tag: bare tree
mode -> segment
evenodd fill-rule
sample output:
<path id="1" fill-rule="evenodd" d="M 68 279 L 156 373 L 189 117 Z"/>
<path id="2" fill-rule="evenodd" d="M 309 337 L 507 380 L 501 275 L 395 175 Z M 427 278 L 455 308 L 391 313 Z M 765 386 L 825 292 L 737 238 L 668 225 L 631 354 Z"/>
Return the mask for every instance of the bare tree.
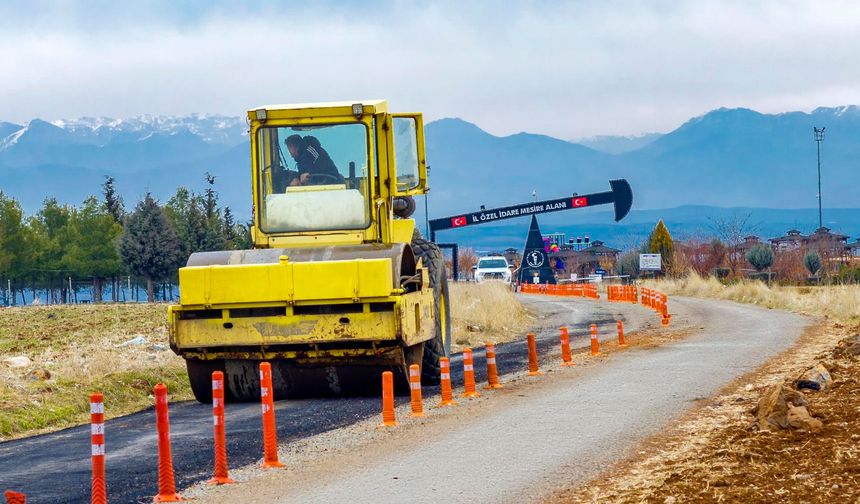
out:
<path id="1" fill-rule="evenodd" d="M 746 259 L 744 252 L 740 247 L 744 242 L 745 237 L 754 234 L 760 227 L 760 225 L 751 223 L 751 213 L 744 214 L 733 214 L 728 217 L 709 218 L 714 234 L 725 244 L 726 248 L 725 260 L 731 272 L 732 276 L 736 275 L 739 267 L 745 263 Z"/>
<path id="2" fill-rule="evenodd" d="M 472 272 L 472 267 L 477 265 L 478 258 L 473 249 L 468 247 L 460 248 L 458 252 L 458 264 L 460 271 L 464 272 L 468 278 Z"/>

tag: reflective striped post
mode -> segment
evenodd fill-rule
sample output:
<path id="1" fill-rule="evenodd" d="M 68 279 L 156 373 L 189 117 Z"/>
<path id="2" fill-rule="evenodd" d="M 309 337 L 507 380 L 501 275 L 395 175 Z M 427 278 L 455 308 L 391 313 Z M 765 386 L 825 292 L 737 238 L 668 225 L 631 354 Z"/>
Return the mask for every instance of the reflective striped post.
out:
<path id="1" fill-rule="evenodd" d="M 229 484 L 235 482 L 228 475 L 228 468 L 226 452 L 225 414 L 224 389 L 224 374 L 220 371 L 215 371 L 212 375 L 212 398 L 214 433 L 214 473 L 213 478 L 209 480 L 209 484 Z"/>
<path id="2" fill-rule="evenodd" d="M 91 490 L 91 504 L 107 504 L 107 499 L 106 494 L 104 432 L 104 401 L 103 394 L 99 393 L 92 393 L 90 397 L 91 423 L 91 455 L 92 467 Z"/>
<path id="3" fill-rule="evenodd" d="M 473 362 L 472 348 L 465 348 L 462 353 L 463 357 L 464 371 L 464 390 L 463 397 L 469 397 L 467 398 L 477 397 L 480 395 L 475 388 L 475 380 Z"/>

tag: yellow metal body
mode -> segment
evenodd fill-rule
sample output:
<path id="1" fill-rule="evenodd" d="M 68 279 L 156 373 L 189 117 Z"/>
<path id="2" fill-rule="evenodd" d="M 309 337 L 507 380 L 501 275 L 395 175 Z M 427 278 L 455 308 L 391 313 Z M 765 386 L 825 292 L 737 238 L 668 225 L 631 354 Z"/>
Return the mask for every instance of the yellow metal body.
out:
<path id="1" fill-rule="evenodd" d="M 393 214 L 394 198 L 426 193 L 427 185 L 422 118 L 420 114 L 389 114 L 385 100 L 262 107 L 249 111 L 253 192 L 255 215 L 252 237 L 256 249 L 321 250 L 320 256 L 333 256 L 331 260 L 294 260 L 288 255 L 240 264 L 218 263 L 187 266 L 179 270 L 180 303 L 169 308 L 170 348 L 187 358 L 207 360 L 220 359 L 293 359 L 309 365 L 334 365 L 345 362 L 392 363 L 402 360 L 402 349 L 430 339 L 436 334 L 434 299 L 424 267 L 409 257 L 385 255 L 379 252 L 384 244 L 410 243 L 415 225 L 412 219 L 396 219 Z M 369 225 L 362 229 L 269 233 L 264 231 L 259 211 L 268 195 L 263 189 L 272 187 L 273 152 L 278 153 L 271 136 L 259 133 L 262 128 L 290 127 L 299 129 L 332 124 L 362 124 L 368 129 L 365 197 L 368 201 Z M 415 145 L 418 168 L 417 184 L 407 188 L 398 183 L 392 120 L 399 117 L 415 120 L 417 132 Z M 338 250 L 347 246 L 366 247 L 366 257 L 338 258 Z M 394 272 L 409 273 L 413 280 L 404 286 Z"/>

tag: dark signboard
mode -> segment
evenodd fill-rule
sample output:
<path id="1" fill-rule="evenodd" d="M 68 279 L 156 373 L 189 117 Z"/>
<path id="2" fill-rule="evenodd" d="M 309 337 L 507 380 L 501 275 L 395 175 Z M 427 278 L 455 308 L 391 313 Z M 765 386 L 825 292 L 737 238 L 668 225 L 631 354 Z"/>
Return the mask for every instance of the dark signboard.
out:
<path id="1" fill-rule="evenodd" d="M 568 210 L 612 203 L 615 207 L 615 220 L 619 221 L 628 213 L 632 205 L 632 192 L 626 180 L 620 179 L 610 181 L 611 191 L 547 200 L 491 209 L 483 209 L 479 211 L 430 220 L 431 236 L 435 236 L 436 231 L 486 223 L 500 220 L 544 213 Z"/>

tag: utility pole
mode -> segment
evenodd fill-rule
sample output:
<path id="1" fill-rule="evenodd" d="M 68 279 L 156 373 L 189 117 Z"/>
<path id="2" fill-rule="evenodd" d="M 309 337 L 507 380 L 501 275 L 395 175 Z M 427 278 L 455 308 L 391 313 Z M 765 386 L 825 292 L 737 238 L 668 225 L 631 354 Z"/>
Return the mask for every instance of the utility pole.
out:
<path id="1" fill-rule="evenodd" d="M 813 127 L 814 133 L 814 139 L 817 145 L 817 154 L 818 176 L 818 193 L 819 219 L 819 229 L 823 227 L 822 201 L 821 184 L 821 173 L 820 150 L 820 144 L 824 139 L 825 127 L 817 128 L 819 127 Z"/>

